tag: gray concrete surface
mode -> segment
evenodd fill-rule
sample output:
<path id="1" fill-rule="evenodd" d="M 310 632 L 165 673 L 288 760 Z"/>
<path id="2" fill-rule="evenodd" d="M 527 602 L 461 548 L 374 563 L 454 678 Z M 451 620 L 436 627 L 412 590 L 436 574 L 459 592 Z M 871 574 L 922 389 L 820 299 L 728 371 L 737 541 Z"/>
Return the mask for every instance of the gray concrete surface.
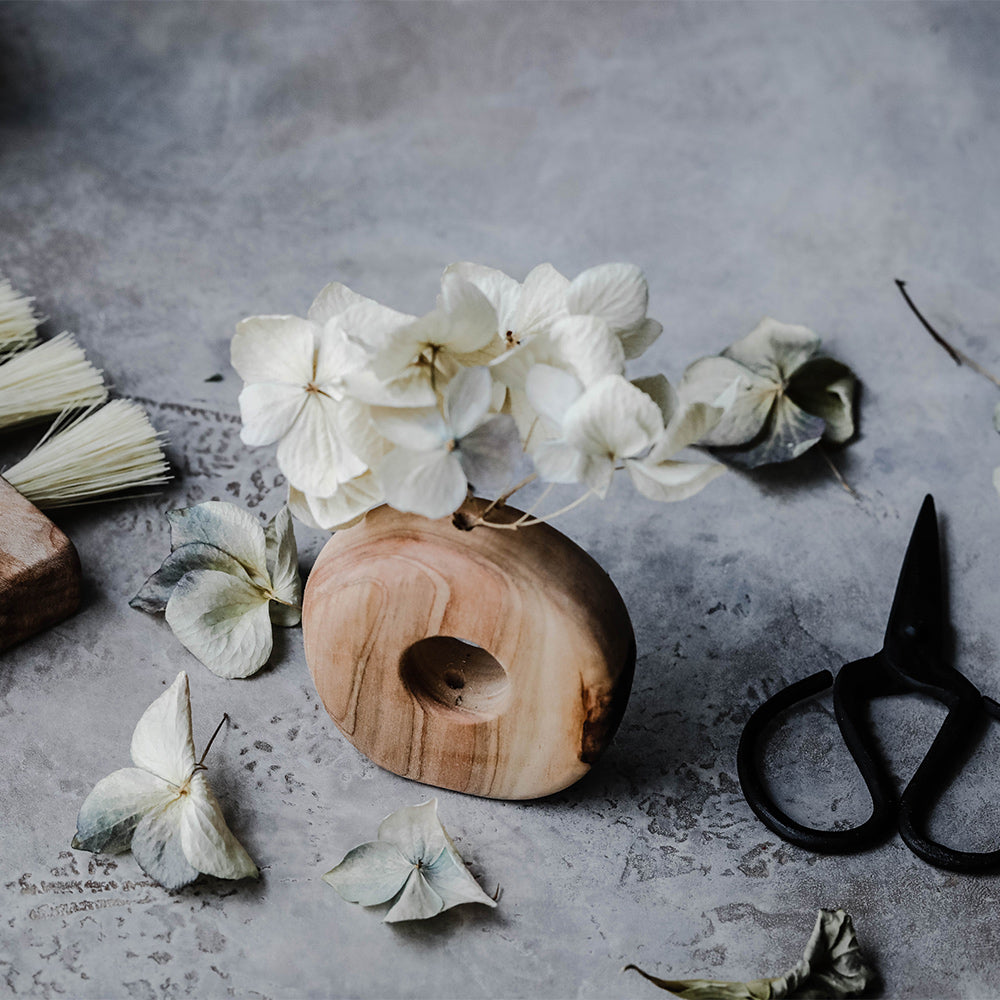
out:
<path id="1" fill-rule="evenodd" d="M 749 977 L 785 969 L 799 957 L 818 905 L 846 906 L 883 978 L 881 995 L 907 998 L 998 997 L 997 878 L 951 876 L 923 865 L 896 840 L 860 857 L 824 858 L 782 844 L 754 819 L 736 786 L 734 754 L 742 723 L 761 698 L 791 680 L 877 649 L 904 546 L 924 491 L 933 491 L 943 514 L 956 664 L 997 697 L 1000 502 L 990 481 L 1000 448 L 991 420 L 997 389 L 947 358 L 908 314 L 892 282 L 901 276 L 969 354 L 1000 370 L 999 209 L 1000 8 L 992 4 L 33 4 L 0 5 L 0 271 L 37 296 L 51 332 L 72 328 L 122 393 L 141 398 L 169 439 L 178 480 L 163 495 L 61 515 L 86 566 L 87 602 L 78 616 L 4 654 L 0 675 L 0 993 L 51 997 L 643 997 L 658 991 L 620 969 L 629 960 L 669 976 Z M 631 260 L 645 268 L 665 334 L 640 367 L 678 378 L 686 363 L 743 335 L 765 314 L 811 326 L 863 379 L 860 438 L 835 459 L 859 496 L 848 496 L 815 455 L 786 470 L 724 476 L 692 503 L 659 507 L 619 484 L 605 504 L 585 506 L 562 522 L 616 580 L 633 616 L 640 652 L 634 693 L 614 746 L 586 781 L 546 801 L 514 805 L 440 793 L 440 812 L 482 884 L 504 889 L 496 912 L 463 907 L 427 925 L 390 927 L 339 898 L 319 877 L 394 808 L 425 799 L 426 789 L 375 768 L 341 738 L 312 691 L 298 630 L 285 634 L 267 671 L 243 683 L 215 678 L 175 641 L 163 621 L 128 609 L 127 600 L 167 551 L 166 508 L 220 496 L 271 514 L 284 498 L 272 450 L 249 451 L 238 440 L 237 378 L 226 362 L 232 325 L 247 313 L 303 311 L 321 285 L 335 278 L 400 309 L 429 308 L 441 266 L 463 258 L 491 263 L 519 275 L 546 258 L 569 274 L 604 260 Z M 234 829 L 263 868 L 259 884 L 205 883 L 171 895 L 148 882 L 128 854 L 108 860 L 69 850 L 78 806 L 95 781 L 126 762 L 130 730 L 143 709 L 180 668 L 190 671 L 198 742 L 227 710 L 234 722 L 213 748 L 211 775 Z M 776 736 L 774 774 L 797 813 L 820 822 L 862 818 L 868 799 L 844 763 L 829 707 L 821 702 Z M 993 732 L 941 808 L 936 830 L 958 846 L 985 849 L 1000 842 L 1000 735 Z M 911 774 L 943 713 L 931 702 L 880 704 L 876 720 L 901 779 Z M 323 537 L 299 528 L 306 567 Z M 0 443 L 4 462 L 28 445 L 22 435 Z"/>

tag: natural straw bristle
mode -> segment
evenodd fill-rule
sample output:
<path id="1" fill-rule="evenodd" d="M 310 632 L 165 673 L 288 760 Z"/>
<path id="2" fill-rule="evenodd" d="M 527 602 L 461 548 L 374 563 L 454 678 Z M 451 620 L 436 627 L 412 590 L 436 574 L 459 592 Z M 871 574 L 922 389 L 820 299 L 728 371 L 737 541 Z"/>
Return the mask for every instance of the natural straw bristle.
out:
<path id="1" fill-rule="evenodd" d="M 89 407 L 105 402 L 107 395 L 101 373 L 87 359 L 83 351 L 69 333 L 63 333 L 53 339 L 21 352 L 0 366 L 0 429 L 65 411 Z"/>
<path id="2" fill-rule="evenodd" d="M 141 405 L 129 400 L 114 400 L 102 408 L 83 414 L 61 429 L 59 420 L 30 454 L 3 474 L 9 483 L 35 505 L 43 509 L 77 504 L 136 487 L 145 487 L 165 483 L 170 479 L 169 467 L 165 459 L 158 436 Z"/>
<path id="3" fill-rule="evenodd" d="M 36 339 L 36 331 L 39 321 L 33 312 L 32 305 L 33 300 L 23 296 L 15 290 L 7 279 L 0 279 L 0 355 L 20 350 L 34 343 Z"/>

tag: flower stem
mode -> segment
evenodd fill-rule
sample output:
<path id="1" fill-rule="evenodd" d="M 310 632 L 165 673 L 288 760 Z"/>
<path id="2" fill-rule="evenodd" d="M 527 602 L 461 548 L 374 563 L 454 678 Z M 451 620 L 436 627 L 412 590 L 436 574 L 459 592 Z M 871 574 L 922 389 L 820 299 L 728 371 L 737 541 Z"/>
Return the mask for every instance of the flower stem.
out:
<path id="1" fill-rule="evenodd" d="M 974 360 L 952 345 L 939 333 L 933 327 L 921 313 L 907 292 L 905 282 L 899 279 L 894 279 L 904 299 L 914 314 L 936 342 L 947 352 L 957 365 L 964 364 L 983 376 L 1000 389 L 1000 379 L 981 366 Z"/>
<path id="2" fill-rule="evenodd" d="M 533 517 L 529 514 L 525 514 L 513 522 L 506 523 L 494 522 L 484 520 L 477 522 L 483 526 L 500 530 L 516 530 L 520 528 L 546 523 L 578 506 L 593 495 L 593 490 L 589 490 L 569 504 L 551 513 L 541 517 Z"/>
<path id="3" fill-rule="evenodd" d="M 200 759 L 196 765 L 194 770 L 206 769 L 204 762 L 215 740 L 222 728 L 229 720 L 228 713 L 224 713 L 223 717 L 213 733 L 206 746 Z"/>
<path id="4" fill-rule="evenodd" d="M 820 445 L 817 449 L 838 482 L 850 495 L 856 499 L 860 499 L 857 493 L 850 485 L 834 463 L 825 448 Z"/>

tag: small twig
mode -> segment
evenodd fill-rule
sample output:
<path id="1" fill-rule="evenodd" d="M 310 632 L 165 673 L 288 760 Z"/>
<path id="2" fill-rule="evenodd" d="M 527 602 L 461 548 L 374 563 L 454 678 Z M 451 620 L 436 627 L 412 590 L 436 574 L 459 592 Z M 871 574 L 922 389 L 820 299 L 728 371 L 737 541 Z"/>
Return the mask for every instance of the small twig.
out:
<path id="1" fill-rule="evenodd" d="M 206 769 L 204 762 L 209 752 L 214 741 L 223 727 L 229 720 L 228 713 L 224 713 L 223 717 L 213 733 L 206 746 L 200 759 L 197 764 L 195 769 Z"/>
<path id="2" fill-rule="evenodd" d="M 479 516 L 480 520 L 497 507 L 505 506 L 506 502 L 517 492 L 534 481 L 537 477 L 537 473 L 532 473 L 514 486 L 499 496 L 486 507 Z"/>
<path id="3" fill-rule="evenodd" d="M 906 291 L 906 283 L 899 279 L 894 279 L 904 299 L 914 314 L 936 342 L 947 352 L 957 365 L 964 364 L 983 376 L 1000 389 L 1000 379 L 984 368 L 973 359 L 952 345 L 927 321 Z"/>
<path id="4" fill-rule="evenodd" d="M 516 530 L 520 528 L 546 523 L 563 514 L 568 512 L 584 502 L 594 494 L 593 490 L 589 490 L 572 502 L 556 511 L 541 517 L 531 518 L 529 514 L 524 515 L 513 522 L 505 523 L 485 521 L 480 522 L 483 527 L 488 527 L 500 530 Z"/>
<path id="5" fill-rule="evenodd" d="M 834 463 L 825 449 L 820 445 L 818 450 L 833 474 L 841 486 L 856 500 L 860 499 L 856 491 L 852 488 Z"/>
<path id="6" fill-rule="evenodd" d="M 501 887 L 499 883 L 498 884 L 496 890 L 492 897 L 495 902 L 499 901 L 501 894 Z"/>

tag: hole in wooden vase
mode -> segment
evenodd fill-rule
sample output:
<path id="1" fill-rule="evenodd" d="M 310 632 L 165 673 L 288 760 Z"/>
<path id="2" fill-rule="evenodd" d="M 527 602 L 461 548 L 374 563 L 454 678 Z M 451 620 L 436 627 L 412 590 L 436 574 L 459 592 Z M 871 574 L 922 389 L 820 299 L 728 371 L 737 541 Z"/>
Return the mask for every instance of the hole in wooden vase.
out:
<path id="1" fill-rule="evenodd" d="M 415 696 L 434 707 L 475 715 L 481 719 L 495 717 L 505 706 L 509 697 L 510 681 L 504 668 L 490 653 L 476 644 L 450 636 L 432 636 L 414 643 L 402 654 L 400 671 L 403 682 Z"/>

